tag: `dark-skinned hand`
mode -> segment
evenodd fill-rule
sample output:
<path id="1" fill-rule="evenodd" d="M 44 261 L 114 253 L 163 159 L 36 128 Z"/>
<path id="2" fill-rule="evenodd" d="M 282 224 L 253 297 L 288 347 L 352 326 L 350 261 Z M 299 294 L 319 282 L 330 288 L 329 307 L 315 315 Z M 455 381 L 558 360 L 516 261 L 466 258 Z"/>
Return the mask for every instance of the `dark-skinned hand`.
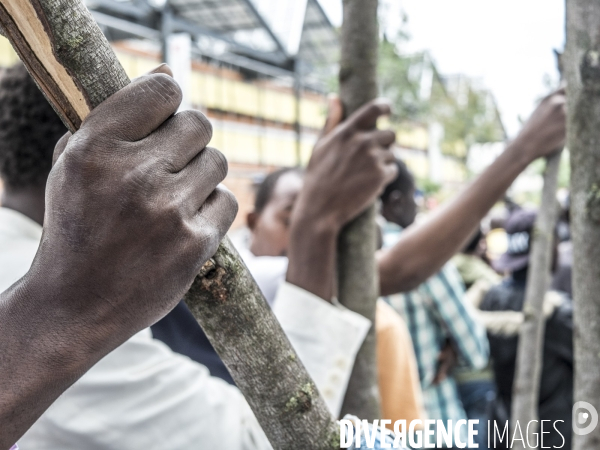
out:
<path id="1" fill-rule="evenodd" d="M 390 147 L 395 141 L 395 133 L 390 130 L 377 130 L 375 126 L 378 118 L 391 113 L 389 102 L 381 99 L 375 100 L 365 105 L 340 124 L 342 117 L 342 106 L 339 99 L 331 99 L 328 119 L 321 137 L 316 144 L 306 171 L 304 188 L 298 200 L 299 207 L 295 209 L 303 214 L 315 217 L 318 222 L 326 221 L 336 227 L 340 228 L 364 211 L 396 176 L 397 170 Z"/>
<path id="2" fill-rule="evenodd" d="M 204 262 L 213 255 L 236 215 L 237 204 L 232 194 L 218 185 L 227 174 L 227 162 L 221 153 L 206 146 L 211 138 L 212 126 L 199 111 L 186 111 L 175 114 L 182 98 L 180 89 L 164 67 L 156 73 L 139 78 L 95 108 L 76 133 L 63 137 L 56 148 L 56 162 L 48 178 L 43 236 L 30 272 L 0 296 L 0 425 L 0 448 L 12 445 L 58 395 L 102 357 L 131 336 L 161 318 L 177 304 L 189 287 Z"/>
<path id="3" fill-rule="evenodd" d="M 559 150 L 564 146 L 566 138 L 566 95 L 564 86 L 543 99 L 524 125 L 519 134 L 515 140 L 515 144 L 520 145 L 523 149 L 523 155 L 529 163 L 530 162 L 540 157 L 547 156 Z"/>
<path id="4" fill-rule="evenodd" d="M 326 300 L 331 300 L 334 293 L 336 246 L 338 235 L 343 226 L 358 215 L 376 200 L 377 196 L 396 175 L 397 169 L 390 146 L 395 140 L 395 134 L 390 130 L 375 130 L 376 119 L 391 112 L 388 102 L 378 100 L 368 103 L 342 123 L 343 109 L 339 99 L 331 99 L 328 118 L 321 137 L 316 144 L 304 178 L 304 186 L 298 197 L 291 216 L 288 271 L 287 276 L 288 281 Z"/>
<path id="5" fill-rule="evenodd" d="M 164 74 L 152 74 L 140 78 L 104 102 L 89 115 L 78 132 L 60 142 L 57 151 L 61 153 L 49 177 L 46 196 L 47 204 L 42 243 L 34 264 L 36 271 L 49 270 L 52 280 L 67 278 L 72 289 L 81 290 L 79 303 L 65 306 L 77 308 L 80 314 L 93 313 L 97 326 L 113 328 L 116 335 L 122 335 L 117 324 L 128 323 L 127 333 L 145 328 L 167 313 L 185 293 L 204 262 L 212 255 L 235 217 L 237 205 L 231 193 L 217 186 L 227 174 L 227 162 L 219 151 L 206 147 L 212 136 L 212 127 L 202 113 L 195 111 L 175 113 L 181 101 L 181 91 L 173 79 Z M 61 302 L 53 308 L 65 308 Z"/>
<path id="6" fill-rule="evenodd" d="M 447 340 L 444 346 L 440 352 L 438 356 L 438 361 L 436 374 L 433 381 L 433 385 L 438 385 L 447 378 L 457 364 L 458 356 L 450 340 Z"/>

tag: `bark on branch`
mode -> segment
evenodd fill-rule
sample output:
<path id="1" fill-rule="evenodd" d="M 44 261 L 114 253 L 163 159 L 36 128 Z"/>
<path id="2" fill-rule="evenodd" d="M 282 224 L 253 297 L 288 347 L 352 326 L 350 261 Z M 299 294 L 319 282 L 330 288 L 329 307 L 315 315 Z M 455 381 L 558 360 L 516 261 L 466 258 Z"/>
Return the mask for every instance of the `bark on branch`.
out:
<path id="1" fill-rule="evenodd" d="M 534 426 L 528 427 L 529 423 L 538 419 L 538 408 L 539 390 L 543 359 L 543 347 L 545 324 L 543 305 L 545 295 L 550 285 L 550 277 L 553 254 L 553 243 L 558 211 L 556 197 L 561 151 L 547 158 L 541 203 L 534 229 L 525 298 L 523 308 L 524 322 L 520 328 L 516 370 L 513 385 L 513 397 L 511 417 L 512 427 L 520 426 L 522 433 L 530 432 L 527 442 L 536 442 L 534 433 L 537 431 Z M 525 442 L 515 441 L 516 448 L 525 450 Z"/>
<path id="2" fill-rule="evenodd" d="M 267 436 L 275 449 L 305 448 L 310 449 L 339 449 L 339 429 L 312 381 L 290 344 L 259 289 L 228 239 L 225 239 L 212 259 L 206 263 L 185 298 L 187 303 L 231 373 L 235 381 L 249 403 Z M 129 80 L 106 39 L 80 0 L 0 0 L 0 25 L 39 86 L 70 130 L 75 132 L 91 109 L 128 84 Z"/>
<path id="3" fill-rule="evenodd" d="M 584 401 L 597 408 L 600 403 L 600 378 L 597 371 L 600 366 L 600 159 L 599 135 L 600 127 L 600 4 L 597 0 L 567 0 L 567 43 L 564 62 L 565 77 L 567 82 L 568 112 L 568 146 L 571 157 L 571 227 L 573 243 L 573 274 L 575 385 L 574 398 L 576 402 Z M 600 448 L 600 426 L 586 434 L 573 436 L 573 450 Z M 582 425 L 574 421 L 574 427 L 580 429 L 592 424 L 588 421 Z M 593 412 L 581 410 L 576 412 L 588 413 L 593 419 Z"/>
<path id="4" fill-rule="evenodd" d="M 342 414 L 353 414 L 363 419 L 373 420 L 380 418 L 380 405 L 377 372 L 375 324 L 375 307 L 379 292 L 375 254 L 377 242 L 376 207 L 374 205 L 345 227 L 340 236 L 338 244 L 338 296 L 341 303 L 348 308 L 361 314 L 371 320 L 373 325 L 357 355 L 342 408 Z M 344 0 L 343 5 L 344 11 L 341 35 L 340 88 L 340 97 L 344 105 L 346 115 L 350 115 L 361 106 L 377 97 L 378 92 L 376 75 L 378 46 L 379 41 L 377 17 L 378 0 Z"/>

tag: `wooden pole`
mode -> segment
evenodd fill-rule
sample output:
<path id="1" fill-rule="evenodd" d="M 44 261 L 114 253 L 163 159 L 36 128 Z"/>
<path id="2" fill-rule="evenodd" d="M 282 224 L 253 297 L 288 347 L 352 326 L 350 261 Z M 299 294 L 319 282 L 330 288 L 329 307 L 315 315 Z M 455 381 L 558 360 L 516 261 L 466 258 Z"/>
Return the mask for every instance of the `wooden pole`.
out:
<path id="1" fill-rule="evenodd" d="M 541 204 L 534 228 L 525 299 L 523 307 L 524 321 L 520 330 L 515 377 L 513 384 L 513 396 L 511 417 L 512 429 L 519 426 L 523 436 L 529 431 L 529 443 L 537 442 L 534 433 L 538 431 L 533 425 L 528 427 L 529 423 L 538 419 L 539 390 L 543 361 L 543 354 L 545 323 L 543 308 L 544 297 L 550 286 L 551 266 L 552 266 L 554 233 L 558 214 L 558 206 L 556 198 L 561 152 L 557 153 L 547 158 L 542 195 Z M 530 447 L 522 441 L 515 441 L 513 448 L 523 450 Z"/>
<path id="2" fill-rule="evenodd" d="M 215 256 L 205 264 L 185 298 L 188 305 L 229 370 L 275 449 L 305 448 L 310 449 L 339 449 L 339 428 L 308 374 L 290 344 L 255 282 L 227 237 L 221 244 Z M 69 129 L 74 133 L 92 109 L 130 82 L 109 44 L 81 0 L 0 0 L 0 25 L 37 83 Z"/>
<path id="3" fill-rule="evenodd" d="M 573 284 L 574 318 L 575 380 L 574 398 L 576 402 L 586 402 L 588 410 L 576 408 L 574 419 L 580 419 L 580 414 L 588 414 L 588 420 L 574 422 L 573 450 L 584 450 L 600 448 L 600 427 L 598 423 L 598 411 L 589 408 L 600 408 L 600 378 L 598 370 L 600 365 L 600 166 L 600 3 L 596 0 L 567 0 L 567 43 L 564 58 L 564 67 L 567 86 L 567 122 L 568 130 L 567 145 L 570 151 L 571 161 L 571 227 L 573 243 Z"/>
<path id="4" fill-rule="evenodd" d="M 342 408 L 342 414 L 353 414 L 363 419 L 372 420 L 380 418 L 380 405 L 377 372 L 375 322 L 375 307 L 379 292 L 377 270 L 375 256 L 377 241 L 376 208 L 374 204 L 343 229 L 338 242 L 338 296 L 341 303 L 350 309 L 361 314 L 372 321 L 373 325 L 357 355 Z M 343 0 L 343 22 L 341 34 L 340 93 L 346 116 L 350 115 L 364 104 L 376 98 L 378 94 L 376 72 L 379 40 L 377 16 L 378 0 Z"/>

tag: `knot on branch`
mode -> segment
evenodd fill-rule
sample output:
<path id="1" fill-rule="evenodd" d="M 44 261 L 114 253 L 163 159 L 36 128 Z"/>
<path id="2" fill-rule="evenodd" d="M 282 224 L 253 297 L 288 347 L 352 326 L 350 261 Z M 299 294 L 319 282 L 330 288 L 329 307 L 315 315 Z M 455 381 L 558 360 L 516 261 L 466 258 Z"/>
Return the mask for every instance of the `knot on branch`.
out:
<path id="1" fill-rule="evenodd" d="M 593 183 L 587 194 L 586 203 L 586 213 L 590 220 L 596 222 L 600 222 L 600 188 L 597 183 Z"/>
<path id="2" fill-rule="evenodd" d="M 294 396 L 290 398 L 286 404 L 285 408 L 286 412 L 300 414 L 305 413 L 311 409 L 313 403 L 313 399 L 315 394 L 315 390 L 310 382 L 300 388 L 300 389 Z"/>
<path id="3" fill-rule="evenodd" d="M 199 276 L 202 282 L 200 282 L 202 289 L 209 293 L 214 301 L 225 303 L 228 299 L 227 276 L 227 272 L 223 267 L 219 266 L 211 259 L 205 263 L 201 270 Z"/>
<path id="4" fill-rule="evenodd" d="M 353 76 L 354 72 L 350 66 L 346 65 L 341 65 L 339 71 L 339 80 L 340 84 L 344 83 L 345 82 Z"/>
<path id="5" fill-rule="evenodd" d="M 600 90 L 600 53 L 596 50 L 588 50 L 584 56 L 580 68 L 580 73 L 582 82 L 585 89 Z"/>

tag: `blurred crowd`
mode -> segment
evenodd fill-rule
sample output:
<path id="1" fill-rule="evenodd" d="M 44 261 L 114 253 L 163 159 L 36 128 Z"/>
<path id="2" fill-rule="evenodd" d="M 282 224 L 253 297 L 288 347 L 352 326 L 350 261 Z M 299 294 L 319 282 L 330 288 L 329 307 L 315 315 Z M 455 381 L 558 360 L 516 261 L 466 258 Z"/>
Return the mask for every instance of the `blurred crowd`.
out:
<path id="1" fill-rule="evenodd" d="M 256 187 L 254 210 L 246 218 L 247 228 L 230 236 L 332 413 L 339 418 L 357 352 L 373 323 L 340 305 L 336 297 L 336 257 L 338 237 L 344 226 L 374 201 L 377 205 L 380 236 L 376 259 L 381 296 L 376 305 L 377 364 L 382 420 L 480 420 L 476 441 L 480 448 L 488 448 L 488 420 L 503 425 L 510 420 L 519 331 L 524 319 L 523 310 L 536 217 L 535 209 L 523 208 L 504 196 L 508 188 L 529 163 L 554 152 L 564 144 L 564 93 L 560 91 L 543 100 L 517 138 L 507 145 L 506 151 L 459 195 L 431 211 L 423 211 L 421 197 L 411 172 L 394 154 L 394 133 L 374 128 L 377 118 L 390 112 L 388 104 L 376 100 L 343 121 L 343 107 L 335 97 L 330 101 L 328 119 L 307 168 L 282 168 L 267 175 Z M 182 300 L 166 314 L 154 313 L 150 327 L 135 332 L 98 361 L 76 374 L 78 379 L 39 416 L 25 420 L 26 426 L 11 425 L 25 434 L 13 434 L 22 449 L 189 449 L 193 448 L 262 449 L 271 448 L 228 370 Z M 47 220 L 61 217 L 65 227 L 81 227 L 80 218 L 68 216 L 55 201 L 56 215 L 47 209 L 53 195 L 47 194 L 54 150 L 66 130 L 21 64 L 6 70 L 0 81 L 0 173 L 4 187 L 0 212 L 0 289 L 9 300 L 19 279 L 49 258 L 36 255 L 40 244 L 48 246 Z M 544 300 L 545 332 L 538 412 L 540 420 L 561 421 L 545 435 L 544 446 L 570 448 L 573 371 L 571 276 L 572 262 L 567 198 L 556 228 L 552 284 Z M 96 136 L 100 147 L 112 132 L 104 130 Z M 132 267 L 124 265 L 116 273 L 126 278 Z M 87 287 L 92 302 L 104 298 Z M 91 335 L 101 323 L 85 323 Z M 148 273 L 155 278 L 174 276 L 170 273 Z M 30 405 L 10 397 L 11 405 Z M 102 278 L 102 284 L 112 284 L 112 278 Z"/>

